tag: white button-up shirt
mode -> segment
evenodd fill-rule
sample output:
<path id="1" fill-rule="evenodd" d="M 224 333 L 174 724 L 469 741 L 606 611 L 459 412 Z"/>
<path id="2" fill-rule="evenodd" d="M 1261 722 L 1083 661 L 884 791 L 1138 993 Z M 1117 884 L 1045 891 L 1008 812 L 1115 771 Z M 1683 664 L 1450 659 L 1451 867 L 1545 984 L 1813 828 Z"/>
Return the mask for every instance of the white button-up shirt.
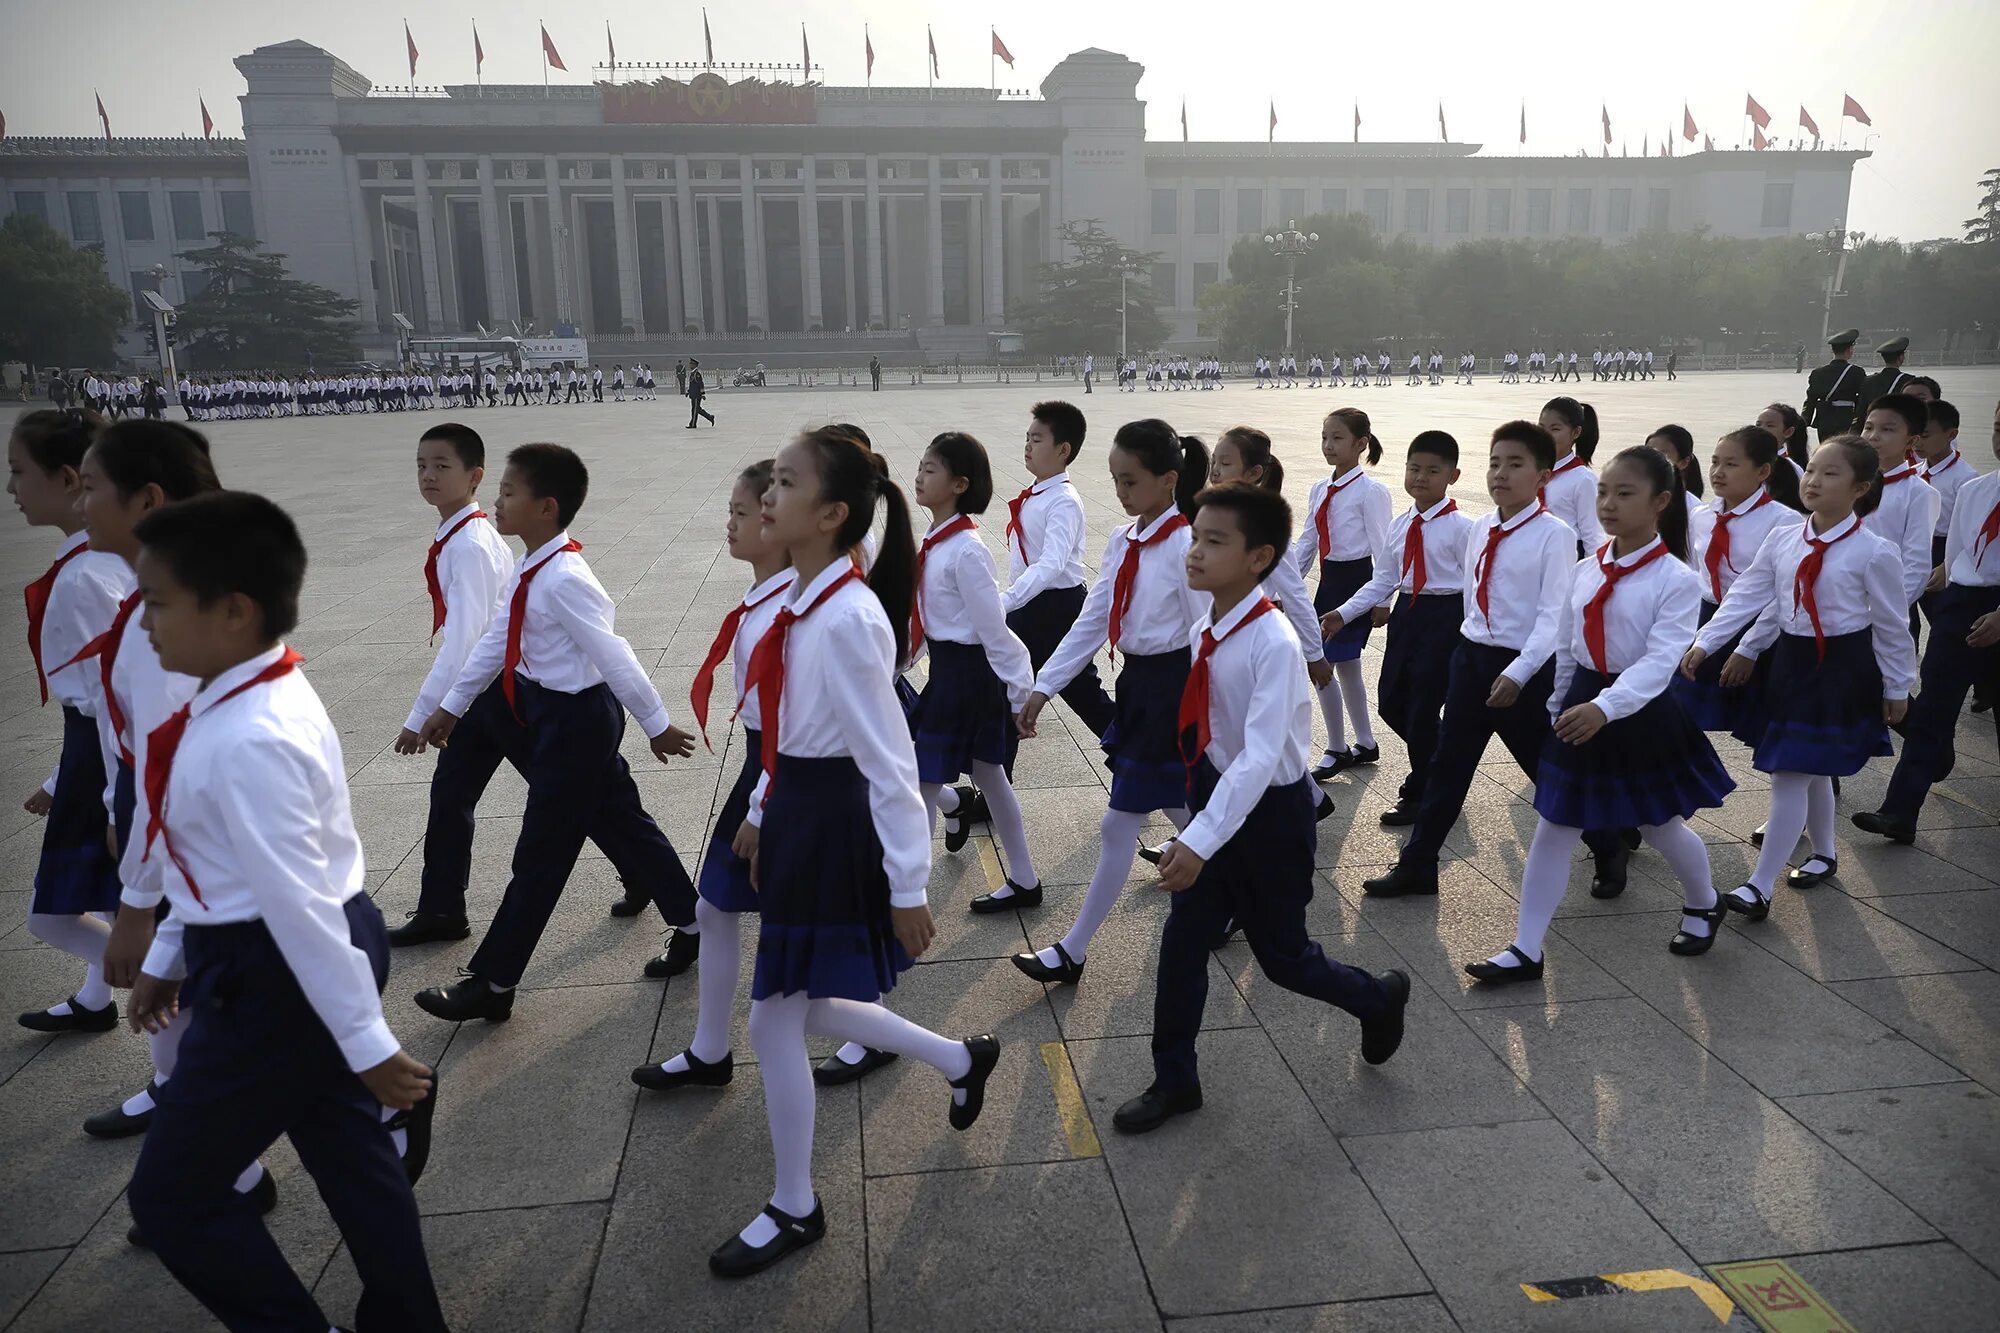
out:
<path id="1" fill-rule="evenodd" d="M 736 717 L 747 729 L 762 731 L 761 698 L 757 695 L 744 696 L 750 657 L 757 644 L 789 601 L 785 593 L 796 580 L 796 570 L 787 567 L 765 580 L 753 584 L 740 601 L 747 609 L 739 622 L 731 644 L 733 699 L 741 700 Z"/>
<path id="2" fill-rule="evenodd" d="M 975 527 L 968 527 L 932 545 L 922 558 L 923 578 L 917 594 L 921 600 L 922 629 L 926 638 L 983 646 L 989 664 L 1007 688 L 1011 709 L 1021 711 L 1033 687 L 1033 667 L 1025 645 L 1007 626 L 994 563 Z M 911 653 L 916 653 L 922 645 L 911 644 Z"/>
<path id="3" fill-rule="evenodd" d="M 2000 503 L 2000 472 L 1973 475 L 1959 490 L 1946 545 L 1945 562 L 1949 582 L 1963 586 L 2000 586 L 2000 542 L 1979 543 L 1980 532 L 1988 517 Z"/>
<path id="4" fill-rule="evenodd" d="M 421 686 L 405 727 L 418 732 L 458 677 L 469 655 L 503 608 L 498 596 L 515 558 L 512 548 L 488 520 L 476 519 L 465 523 L 446 543 L 438 557 L 437 574 L 447 610 L 438 655 Z M 476 511 L 476 504 L 469 504 L 439 525 L 432 541 L 442 540 L 456 525 Z"/>
<path id="5" fill-rule="evenodd" d="M 496 679 L 503 666 L 513 595 L 524 570 L 535 568 L 526 599 L 519 671 L 542 687 L 575 695 L 605 682 L 648 737 L 656 737 L 670 725 L 668 710 L 626 640 L 614 632 L 615 607 L 580 552 L 560 550 L 571 539 L 565 531 L 524 557 L 501 590 L 498 614 L 474 648 L 441 707 L 461 718 L 475 698 Z"/>
<path id="6" fill-rule="evenodd" d="M 1119 651 L 1144 656 L 1168 652 L 1189 645 L 1192 626 L 1209 612 L 1210 598 L 1188 588 L 1185 559 L 1191 543 L 1191 531 L 1184 526 L 1141 550 L 1130 605 L 1121 613 Z M 1111 533 L 1097 575 L 1076 620 L 1036 679 L 1034 690 L 1052 698 L 1065 688 L 1108 640 L 1116 577 L 1137 523 L 1123 524 Z M 1143 542 L 1180 513 L 1172 505 L 1136 536 Z"/>
<path id="7" fill-rule="evenodd" d="M 1318 615 L 1304 577 L 1288 550 L 1277 552 L 1277 558 L 1263 580 L 1262 594 L 1273 600 L 1290 623 L 1299 642 L 1306 662 L 1318 662 L 1324 659 L 1324 641 L 1318 626 Z"/>
<path id="8" fill-rule="evenodd" d="M 1323 561 L 1346 561 L 1363 558 L 1376 559 L 1386 539 L 1393 515 L 1393 501 L 1387 488 L 1355 467 L 1338 479 L 1320 478 L 1311 488 L 1301 528 L 1293 543 L 1292 558 L 1303 577 Z M 1320 519 L 1323 509 L 1329 545 L 1323 552 L 1320 546 Z"/>
<path id="9" fill-rule="evenodd" d="M 1010 584 L 1004 596 L 1005 610 L 1013 612 L 1044 591 L 1084 585 L 1089 576 L 1083 561 L 1086 526 L 1085 508 L 1066 471 L 1036 483 L 1021 507 L 1017 531 L 1006 540 L 1010 557 Z"/>
<path id="10" fill-rule="evenodd" d="M 1552 512 L 1575 532 L 1587 551 L 1594 551 L 1607 540 L 1596 514 L 1598 478 L 1590 466 L 1579 461 L 1573 451 L 1557 461 L 1555 473 L 1543 489 L 1543 501 Z"/>
<path id="11" fill-rule="evenodd" d="M 81 530 L 66 537 L 56 553 L 55 561 L 76 553 L 58 572 L 51 589 L 41 629 L 41 658 L 51 696 L 63 705 L 73 707 L 96 720 L 103 715 L 100 666 L 96 658 L 67 666 L 82 648 L 109 628 L 123 599 L 134 591 L 136 582 L 132 569 L 120 556 L 85 549 L 88 533 Z M 107 722 L 100 721 L 98 731 L 108 777 L 115 773 L 118 751 Z M 56 778 L 53 770 L 43 789 L 53 796 Z"/>
<path id="12" fill-rule="evenodd" d="M 1574 531 L 1540 504 L 1528 506 L 1503 524 L 1494 510 L 1473 521 L 1467 533 L 1462 564 L 1465 574 L 1465 615 L 1460 631 L 1469 642 L 1518 650 L 1518 656 L 1501 672 L 1517 685 L 1525 685 L 1555 653 L 1564 610 L 1576 567 Z M 1490 569 L 1482 571 L 1480 564 L 1493 528 L 1505 527 L 1506 533 L 1496 546 Z M 1476 596 L 1480 572 L 1488 578 L 1488 608 L 1482 612 Z"/>
<path id="13" fill-rule="evenodd" d="M 1688 565 L 1666 555 L 1621 578 L 1604 608 L 1605 667 L 1617 679 L 1593 699 L 1611 722 L 1634 713 L 1667 688 L 1696 633 L 1699 583 Z M 1576 565 L 1558 642 L 1554 687 L 1549 704 L 1552 716 L 1559 716 L 1576 668 L 1598 669 L 1586 643 L 1584 609 L 1605 582 L 1595 551 Z M 1633 567 L 1661 542 L 1658 538 L 1615 562 L 1622 567 Z"/>
<path id="14" fill-rule="evenodd" d="M 113 663 L 112 686 L 126 718 L 125 747 L 133 757 L 135 806 L 120 869 L 122 901 L 140 907 L 155 907 L 163 895 L 165 882 L 182 883 L 169 859 L 159 856 L 143 862 L 143 833 L 150 820 L 144 779 L 150 733 L 193 697 L 201 684 L 196 677 L 164 670 L 142 624 L 142 607 L 129 616 Z M 116 769 L 107 772 L 106 809 L 114 809 Z M 110 725 L 107 716 L 99 718 L 101 738 Z"/>
<path id="15" fill-rule="evenodd" d="M 1923 480 L 1919 465 L 1906 462 L 1882 474 L 1881 499 L 1877 509 L 1865 519 L 1866 530 L 1890 543 L 1899 552 L 1905 611 L 1921 596 L 1932 568 L 1931 539 L 1937 525 L 1941 504 L 1939 493 Z"/>
<path id="16" fill-rule="evenodd" d="M 1272 611 L 1241 624 L 1260 599 L 1254 591 L 1215 623 L 1218 640 L 1209 660 L 1209 742 L 1205 755 L 1221 777 L 1204 810 L 1177 837 L 1206 861 L 1241 830 L 1242 824 L 1271 786 L 1301 781 L 1311 751 L 1311 694 L 1300 661 L 1300 646 L 1288 622 Z M 1195 626 L 1196 643 L 1211 623 L 1206 615 Z"/>
<path id="17" fill-rule="evenodd" d="M 1455 509 L 1446 514 L 1444 510 L 1455 502 L 1448 497 L 1422 513 L 1421 537 L 1425 560 L 1426 582 L 1422 595 L 1458 594 L 1466 589 L 1465 537 L 1474 524 L 1470 517 Z M 1413 587 L 1414 565 L 1404 568 L 1404 552 L 1410 527 L 1419 516 L 1414 506 L 1395 517 L 1376 556 L 1372 579 L 1337 609 L 1344 622 L 1350 622 L 1378 606 L 1389 604 L 1397 592 L 1407 592 Z"/>
<path id="18" fill-rule="evenodd" d="M 1934 534 L 1942 537 L 1948 534 L 1957 494 L 1978 474 L 1955 446 L 1936 464 L 1925 463 L 1920 465 L 1920 474 L 1937 492 L 1940 498 L 1940 510 Z"/>
<path id="19" fill-rule="evenodd" d="M 1798 522 L 1799 512 L 1774 500 L 1759 505 L 1769 492 L 1761 487 L 1753 495 L 1727 511 L 1731 516 L 1726 527 L 1729 544 L 1727 557 L 1719 562 L 1716 572 L 1724 596 L 1740 575 L 1749 567 L 1769 534 L 1788 521 Z M 1703 601 L 1717 605 L 1722 599 L 1713 587 L 1706 560 L 1723 507 L 1719 496 L 1698 507 L 1690 516 L 1690 564 L 1700 578 Z"/>
<path id="20" fill-rule="evenodd" d="M 1813 591 L 1822 634 L 1829 637 L 1871 629 L 1873 648 L 1884 679 L 1884 698 L 1906 698 L 1917 681 L 1917 658 L 1908 626 L 1908 605 L 1903 599 L 1899 552 L 1854 514 L 1819 536 L 1827 543 Z M 1804 518 L 1775 529 L 1695 642 L 1711 654 L 1752 621 L 1756 621 L 1735 651 L 1747 658 L 1756 658 L 1783 633 L 1814 638 L 1814 626 L 1801 598 L 1795 597 L 1796 575 L 1810 548 L 1811 518 Z"/>
<path id="21" fill-rule="evenodd" d="M 184 929 L 262 920 L 308 1000 L 354 1071 L 369 1069 L 394 1055 L 400 1046 L 385 1022 L 369 956 L 352 943 L 343 904 L 364 889 L 363 851 L 353 822 L 338 735 L 313 687 L 297 669 L 225 701 L 223 696 L 279 659 L 281 646 L 225 671 L 194 697 L 166 793 L 166 822 L 176 852 L 200 886 L 199 901 L 178 875 L 167 880 L 174 927 L 161 926 L 143 967 L 151 976 L 181 976 Z M 151 859 L 170 859 L 163 838 L 155 838 Z"/>
<path id="22" fill-rule="evenodd" d="M 893 907 L 924 906 L 931 863 L 930 822 L 921 796 L 913 740 L 893 684 L 896 667 L 894 634 L 878 597 L 858 579 L 843 586 L 789 627 L 785 650 L 785 678 L 777 723 L 777 753 L 804 758 L 851 757 L 868 784 L 875 831 L 881 844 Z M 804 609 L 851 566 L 838 558 L 807 585 L 794 588 L 787 603 Z M 761 828 L 770 773 L 761 776 L 749 804 L 749 823 Z"/>

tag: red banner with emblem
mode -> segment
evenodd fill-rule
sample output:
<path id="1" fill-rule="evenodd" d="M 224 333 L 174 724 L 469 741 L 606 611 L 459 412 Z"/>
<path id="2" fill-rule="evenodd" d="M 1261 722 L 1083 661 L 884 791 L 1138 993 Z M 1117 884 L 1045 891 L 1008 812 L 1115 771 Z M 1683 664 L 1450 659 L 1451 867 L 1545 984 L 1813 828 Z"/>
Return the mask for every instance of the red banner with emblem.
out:
<path id="1" fill-rule="evenodd" d="M 687 82 L 664 76 L 651 82 L 599 83 L 603 118 L 607 124 L 747 124 L 788 125 L 817 123 L 815 88 L 748 78 L 732 84 L 716 73 L 704 72 Z"/>

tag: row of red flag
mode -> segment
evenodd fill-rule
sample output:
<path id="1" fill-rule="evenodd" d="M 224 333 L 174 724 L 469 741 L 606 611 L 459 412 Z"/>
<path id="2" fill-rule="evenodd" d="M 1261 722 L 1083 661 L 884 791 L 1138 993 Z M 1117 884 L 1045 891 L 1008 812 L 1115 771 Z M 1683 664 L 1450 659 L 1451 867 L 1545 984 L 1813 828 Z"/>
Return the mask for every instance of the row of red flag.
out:
<path id="1" fill-rule="evenodd" d="M 1753 122 L 1753 147 L 1760 152 L 1774 141 L 1762 132 L 1771 124 L 1771 116 L 1752 96 L 1746 95 L 1745 116 Z M 1706 149 L 1713 150 L 1713 137 L 1701 134 L 1688 106 L 1684 102 L 1682 135 L 1690 144 L 1700 135 Z M 1851 118 L 1864 125 L 1872 125 L 1872 121 L 1858 102 L 1850 95 L 1843 95 L 1842 119 Z M 1799 110 L 1799 126 L 1810 132 L 1816 143 L 1821 137 L 1819 127 L 1802 104 Z M 1606 155 L 1614 137 L 1607 105 L 1601 107 L 1602 132 Z M 1269 103 L 1268 140 L 1273 142 L 1279 121 L 1274 100 Z M 1437 113 L 1440 142 L 1449 142 L 1445 113 L 1440 99 Z M 1353 125 L 1354 142 L 1358 143 L 1362 120 L 1357 101 L 1354 106 Z M 1527 142 L 1527 116 L 1523 101 L 1520 116 L 1519 143 Z M 1180 117 L 1183 143 L 1189 140 L 1186 102 L 1184 98 Z M 1663 137 L 1660 154 L 1671 155 L 1671 138 Z"/>

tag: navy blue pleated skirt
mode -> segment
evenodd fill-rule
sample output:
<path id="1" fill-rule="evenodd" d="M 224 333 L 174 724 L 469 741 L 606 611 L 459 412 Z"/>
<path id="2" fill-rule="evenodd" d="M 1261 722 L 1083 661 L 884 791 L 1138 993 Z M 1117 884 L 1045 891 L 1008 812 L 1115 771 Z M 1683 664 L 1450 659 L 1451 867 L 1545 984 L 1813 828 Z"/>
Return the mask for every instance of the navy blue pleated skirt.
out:
<path id="1" fill-rule="evenodd" d="M 1669 689 L 1684 713 L 1704 732 L 1725 731 L 1741 737 L 1745 733 L 1756 733 L 1762 713 L 1761 670 L 1742 686 L 1727 689 L 1719 683 L 1719 674 L 1751 626 L 1746 627 L 1706 657 L 1692 682 L 1676 672 Z M 1700 605 L 1699 622 L 1704 626 L 1713 618 L 1718 606 L 1704 600 Z"/>
<path id="2" fill-rule="evenodd" d="M 1616 829 L 1663 824 L 1675 817 L 1687 818 L 1704 808 L 1718 807 L 1735 786 L 1702 730 L 1684 713 L 1667 690 L 1631 715 L 1607 723 L 1587 743 L 1571 746 L 1552 732 L 1544 744 L 1536 777 L 1534 805 L 1540 815 L 1555 824 L 1584 829 Z M 1579 665 L 1562 704 L 1562 711 L 1593 699 L 1616 679 Z"/>
<path id="3" fill-rule="evenodd" d="M 1180 752 L 1177 730 L 1180 701 L 1191 666 L 1190 649 L 1183 647 L 1157 655 L 1125 655 L 1114 687 L 1115 718 L 1101 740 L 1112 775 L 1109 808 L 1123 812 L 1146 813 L 1186 806 L 1188 772 Z"/>
<path id="4" fill-rule="evenodd" d="M 750 882 L 750 862 L 736 855 L 731 846 L 747 815 L 749 798 L 761 774 L 761 732 L 746 728 L 744 735 L 745 752 L 743 765 L 721 808 L 702 859 L 697 884 L 698 896 L 720 910 L 739 913 L 759 910 L 758 897 Z"/>
<path id="5" fill-rule="evenodd" d="M 1784 633 L 1763 657 L 1769 668 L 1762 699 L 1763 719 L 1752 743 L 1754 768 L 1762 772 L 1791 772 L 1842 777 L 1858 773 L 1870 758 L 1894 754 L 1882 713 L 1883 683 L 1868 629 L 1824 639 L 1825 655 L 1821 661 L 1814 638 Z"/>
<path id="6" fill-rule="evenodd" d="M 948 784 L 969 773 L 974 762 L 1002 765 L 1008 760 L 1008 734 L 1014 723 L 1006 688 L 994 671 L 983 646 L 928 638 L 929 676 L 910 716 L 921 782 L 928 784 Z"/>
<path id="7" fill-rule="evenodd" d="M 1345 561 L 1322 560 L 1320 570 L 1320 580 L 1314 596 L 1314 610 L 1319 616 L 1335 610 L 1370 580 L 1373 572 L 1373 560 L 1365 557 Z M 1364 613 L 1344 625 L 1337 634 L 1324 640 L 1324 655 L 1329 662 L 1355 661 L 1360 657 L 1372 631 L 1371 617 Z"/>
<path id="8" fill-rule="evenodd" d="M 914 962 L 893 935 L 883 849 L 875 830 L 867 781 L 851 757 L 805 758 L 779 754 L 763 811 L 759 858 L 761 926 L 751 992 L 753 1000 L 803 992 L 813 998 L 879 999 Z"/>
<path id="9" fill-rule="evenodd" d="M 30 911 L 37 914 L 72 915 L 117 910 L 120 893 L 119 869 L 107 842 L 108 817 L 104 804 L 106 777 L 95 721 L 73 706 L 64 705 L 62 746 L 51 807 L 45 821 L 39 861 L 34 878 Z"/>

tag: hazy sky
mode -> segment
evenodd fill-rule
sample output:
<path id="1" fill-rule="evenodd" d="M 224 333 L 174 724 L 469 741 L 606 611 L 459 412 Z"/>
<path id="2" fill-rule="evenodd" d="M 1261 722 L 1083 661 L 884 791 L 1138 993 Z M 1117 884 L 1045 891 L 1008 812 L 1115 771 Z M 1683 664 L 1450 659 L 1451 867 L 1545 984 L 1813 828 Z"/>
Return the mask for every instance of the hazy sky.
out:
<path id="1" fill-rule="evenodd" d="M 1680 127 L 1683 100 L 1720 147 L 1743 139 L 1746 92 L 1768 109 L 1780 138 L 1794 136 L 1802 102 L 1831 143 L 1840 136 L 1842 94 L 1853 94 L 1875 126 L 1846 125 L 1849 145 L 1867 140 L 1876 155 L 1856 169 L 1850 225 L 1911 240 L 1959 235 L 1982 170 L 2000 165 L 2000 4 L 1990 0 L 1919 0 L 1902 6 L 1698 1 L 1638 7 L 1549 0 L 1228 4 L 1077 5 L 1073 0 L 1013 0 L 987 8 L 906 0 L 724 0 L 707 8 L 718 61 L 798 62 L 801 21 L 827 83 L 862 83 L 864 18 L 873 37 L 878 85 L 924 85 L 926 22 L 935 28 L 943 84 L 985 85 L 990 21 L 1017 59 L 1014 71 L 998 66 L 1000 86 L 1033 88 L 1064 54 L 1095 45 L 1143 63 L 1150 138 L 1176 140 L 1184 96 L 1193 138 L 1261 140 L 1274 96 L 1280 140 L 1347 139 L 1358 99 L 1364 140 L 1436 141 L 1439 98 L 1454 142 L 1480 142 L 1493 154 L 1597 152 L 1601 103 L 1632 154 Z M 610 20 L 621 61 L 701 59 L 701 7 L 687 3 L 419 0 L 214 0 L 168 5 L 129 0 L 0 0 L 0 106 L 9 136 L 99 134 L 92 93 L 102 93 L 115 135 L 199 133 L 198 89 L 224 135 L 241 133 L 235 56 L 262 44 L 298 37 L 329 49 L 379 84 L 408 83 L 402 23 L 407 18 L 419 49 L 418 83 L 471 82 L 473 18 L 478 20 L 488 82 L 540 82 L 538 20 L 544 20 L 576 83 L 605 58 L 605 20 Z M 1525 151 L 1516 146 L 1523 100 L 1529 128 Z"/>

